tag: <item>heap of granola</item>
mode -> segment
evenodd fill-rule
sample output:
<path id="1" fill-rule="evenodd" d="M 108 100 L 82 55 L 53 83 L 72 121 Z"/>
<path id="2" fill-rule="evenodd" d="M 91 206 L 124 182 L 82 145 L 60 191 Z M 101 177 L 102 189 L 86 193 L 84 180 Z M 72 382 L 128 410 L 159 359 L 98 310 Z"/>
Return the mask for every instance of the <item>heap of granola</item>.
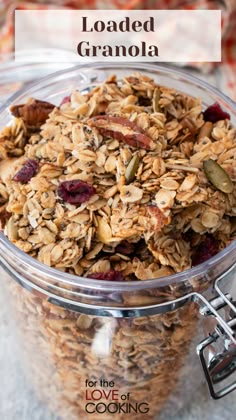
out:
<path id="1" fill-rule="evenodd" d="M 144 280 L 181 272 L 208 259 L 224 248 L 235 238 L 236 224 L 236 169 L 235 165 L 236 147 L 236 130 L 231 127 L 229 115 L 216 103 L 203 112 L 200 100 L 160 85 L 144 75 L 135 74 L 118 81 L 114 75 L 85 95 L 77 91 L 64 99 L 59 107 L 42 101 L 31 99 L 25 104 L 12 107 L 11 111 L 15 118 L 11 126 L 4 128 L 0 136 L 0 155 L 9 170 L 2 170 L 0 189 L 1 219 L 5 234 L 18 247 L 43 263 L 67 272 L 87 277 L 111 280 Z"/>

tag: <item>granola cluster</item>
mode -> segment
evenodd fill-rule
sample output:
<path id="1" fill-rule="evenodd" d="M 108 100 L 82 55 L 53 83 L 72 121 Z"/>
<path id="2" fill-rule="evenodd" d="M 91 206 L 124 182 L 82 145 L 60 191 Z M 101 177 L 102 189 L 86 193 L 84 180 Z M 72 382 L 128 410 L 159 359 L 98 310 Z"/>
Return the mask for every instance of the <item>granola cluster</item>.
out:
<path id="1" fill-rule="evenodd" d="M 114 75 L 85 95 L 76 90 L 56 108 L 47 102 L 31 99 L 27 104 L 12 107 L 12 113 L 16 118 L 11 126 L 4 129 L 0 136 L 0 155 L 12 169 L 6 174 L 3 170 L 0 186 L 1 219 L 5 225 L 5 233 L 15 245 L 43 263 L 67 272 L 87 277 L 108 279 L 144 280 L 177 273 L 200 263 L 214 255 L 229 244 L 235 238 L 236 194 L 235 182 L 236 131 L 230 124 L 229 116 L 216 103 L 203 113 L 201 100 L 159 85 L 147 76 L 135 74 L 118 81 Z"/>

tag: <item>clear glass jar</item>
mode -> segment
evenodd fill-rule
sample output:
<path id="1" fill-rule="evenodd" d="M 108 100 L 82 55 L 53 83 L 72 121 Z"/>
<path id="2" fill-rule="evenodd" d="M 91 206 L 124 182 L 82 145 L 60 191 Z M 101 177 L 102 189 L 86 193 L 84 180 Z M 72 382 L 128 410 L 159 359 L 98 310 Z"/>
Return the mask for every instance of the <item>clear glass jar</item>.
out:
<path id="1" fill-rule="evenodd" d="M 14 57 L 14 53 L 2 54 L 0 58 L 0 106 L 14 93 L 18 90 L 23 88 L 27 88 L 31 83 L 57 71 L 72 67 L 76 64 L 72 63 L 74 58 L 73 54 L 67 51 L 50 48 L 46 48 L 44 49 L 39 49 L 36 57 L 34 51 L 27 50 L 18 56 L 18 61 L 15 61 Z M 58 57 L 62 54 L 68 58 L 68 63 L 62 63 L 58 62 Z M 55 57 L 55 61 L 47 63 L 47 56 Z"/>
<path id="2" fill-rule="evenodd" d="M 235 307 L 229 294 L 236 271 L 235 242 L 205 263 L 179 274 L 147 281 L 113 282 L 86 279 L 59 271 L 41 264 L 14 246 L 4 235 L 0 233 L 0 258 L 2 283 L 6 292 L 9 315 L 15 318 L 16 334 L 22 354 L 26 374 L 40 399 L 47 403 L 49 409 L 63 419 L 139 419 L 170 418 L 189 401 L 196 389 L 207 379 L 212 396 L 218 398 L 234 389 L 236 384 L 232 382 L 232 373 L 235 369 Z M 0 110 L 0 128 L 10 124 L 12 118 L 8 110 L 9 105 L 23 103 L 30 97 L 46 100 L 56 105 L 75 88 L 84 92 L 105 80 L 109 74 L 116 74 L 119 79 L 135 70 L 152 77 L 160 84 L 169 86 L 193 96 L 202 98 L 204 107 L 218 101 L 231 115 L 232 123 L 236 126 L 236 105 L 216 89 L 193 77 L 168 67 L 150 65 L 98 64 L 79 67 L 56 73 L 15 94 Z M 198 355 L 202 363 L 206 379 L 204 377 Z"/>

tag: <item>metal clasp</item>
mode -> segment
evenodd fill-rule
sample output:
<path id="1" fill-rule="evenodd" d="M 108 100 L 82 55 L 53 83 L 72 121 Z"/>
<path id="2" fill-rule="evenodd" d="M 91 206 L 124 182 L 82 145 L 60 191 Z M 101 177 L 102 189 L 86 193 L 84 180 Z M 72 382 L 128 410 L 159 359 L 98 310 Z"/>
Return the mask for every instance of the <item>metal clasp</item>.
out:
<path id="1" fill-rule="evenodd" d="M 211 396 L 215 399 L 218 399 L 223 397 L 236 389 L 236 380 L 233 382 L 223 386 L 221 390 L 216 390 L 217 385 L 230 377 L 236 370 L 236 307 L 230 294 L 224 294 L 222 291 L 220 286 L 223 279 L 229 274 L 231 270 L 229 272 L 217 279 L 214 286 L 217 293 L 216 297 L 209 301 L 208 301 L 201 295 L 197 295 L 204 305 L 199 309 L 202 316 L 214 316 L 215 322 L 215 327 L 213 332 L 201 342 L 197 345 L 197 353 L 200 359 L 207 382 Z M 218 312 L 224 308 L 225 316 L 220 315 Z"/>

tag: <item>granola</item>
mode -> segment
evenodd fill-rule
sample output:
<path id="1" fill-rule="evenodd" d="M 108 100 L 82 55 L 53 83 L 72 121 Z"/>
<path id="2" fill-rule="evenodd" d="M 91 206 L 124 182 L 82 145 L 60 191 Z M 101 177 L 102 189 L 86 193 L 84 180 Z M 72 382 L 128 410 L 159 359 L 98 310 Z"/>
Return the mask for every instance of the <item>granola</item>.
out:
<path id="1" fill-rule="evenodd" d="M 26 376 L 37 392 L 37 396 L 48 405 L 50 410 L 64 420 L 84 420 L 88 419 L 123 420 L 129 418 L 135 420 L 157 419 L 161 411 L 163 415 L 170 410 L 171 415 L 175 416 L 178 408 L 189 402 L 195 387 L 200 385 L 200 380 L 195 378 L 190 389 L 185 388 L 194 371 L 189 374 L 189 366 L 183 369 L 189 352 L 195 355 L 197 319 L 197 311 L 194 303 L 189 303 L 178 309 L 164 314 L 127 319 L 106 318 L 78 313 L 56 306 L 40 296 L 34 295 L 11 280 L 7 282 L 10 293 L 8 301 L 14 313 L 17 312 L 17 335 L 20 331 L 22 355 L 21 361 L 25 369 Z M 129 393 L 130 397 L 128 403 L 134 408 L 126 412 L 126 404 L 119 398 L 118 402 L 106 399 L 86 401 L 86 380 L 97 381 L 98 385 L 102 378 L 113 382 L 120 395 Z M 110 414 L 108 408 L 101 413 L 94 411 L 98 402 L 102 411 L 112 403 Z M 181 400 L 177 402 L 175 393 L 181 389 Z M 123 404 L 123 410 L 115 409 L 119 402 Z M 91 402 L 88 408 L 91 414 L 86 413 L 86 405 Z M 192 370 L 194 365 L 199 369 L 198 364 L 193 360 Z M 168 400 L 169 410 L 164 405 Z M 143 402 L 149 410 L 145 412 Z"/>
<path id="2" fill-rule="evenodd" d="M 228 115 L 216 103 L 203 112 L 200 99 L 193 98 L 169 88 L 158 85 L 145 75 L 135 74 L 119 82 L 114 75 L 85 95 L 75 91 L 57 107 L 47 102 L 30 99 L 27 104 L 14 106 L 11 110 L 16 118 L 11 126 L 4 129 L 0 136 L 0 156 L 10 164 L 15 156 L 10 177 L 3 176 L 0 185 L 1 219 L 4 212 L 11 215 L 5 222 L 5 234 L 20 248 L 41 262 L 68 272 L 87 277 L 93 277 L 99 265 L 104 265 L 107 269 L 120 272 L 124 280 L 144 280 L 162 275 L 164 266 L 168 272 L 177 273 L 197 265 L 196 248 L 213 238 L 218 245 L 217 253 L 234 239 L 233 222 L 236 215 L 236 196 L 235 181 L 236 131 L 231 126 Z M 116 250 L 126 242 L 135 246 L 133 252 L 126 255 Z M 147 251 L 143 260 L 138 250 L 144 240 Z"/>
<path id="3" fill-rule="evenodd" d="M 114 75 L 86 94 L 76 91 L 62 100 L 60 106 L 55 107 L 47 102 L 30 99 L 27 104 L 12 107 L 15 118 L 11 126 L 4 128 L 0 136 L 0 223 L 7 237 L 19 248 L 46 265 L 80 276 L 109 281 L 146 280 L 175 274 L 205 261 L 227 246 L 235 237 L 236 196 L 235 181 L 236 132 L 230 123 L 228 116 L 216 103 L 203 113 L 201 101 L 156 83 L 145 75 L 135 74 L 118 81 Z M 187 303 L 173 311 L 162 314 L 128 319 L 116 319 L 82 314 L 55 305 L 36 290 L 30 293 L 14 282 L 7 281 L 14 312 L 17 312 L 17 327 L 21 330 L 27 368 L 41 398 L 47 401 L 51 409 L 67 420 L 85 419 L 85 379 L 99 380 L 103 377 L 114 381 L 121 394 L 130 392 L 132 404 L 146 401 L 149 405 L 149 413 L 128 414 L 131 419 L 152 419 L 161 411 L 168 398 L 175 411 L 174 392 L 191 343 L 196 335 L 198 321 L 195 303 Z M 170 300 L 181 295 L 181 285 L 172 285 L 150 293 L 144 291 L 122 296 L 124 305 L 130 306 L 156 304 L 160 295 Z M 208 279 L 191 280 L 192 289 L 204 290 L 209 286 Z M 103 413 L 102 418 L 122 420 L 127 418 L 127 414 L 118 413 L 110 415 Z M 188 393 L 184 382 L 191 376 L 187 370 L 183 378 L 183 394 Z M 91 420 L 102 416 L 93 414 Z"/>

